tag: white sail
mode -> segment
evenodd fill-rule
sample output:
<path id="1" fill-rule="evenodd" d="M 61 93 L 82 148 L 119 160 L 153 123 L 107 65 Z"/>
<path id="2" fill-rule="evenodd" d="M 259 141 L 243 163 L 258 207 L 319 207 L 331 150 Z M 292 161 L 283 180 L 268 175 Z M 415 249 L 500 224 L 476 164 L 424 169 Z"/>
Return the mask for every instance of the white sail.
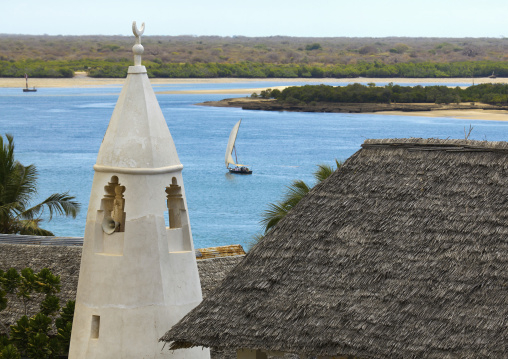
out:
<path id="1" fill-rule="evenodd" d="M 235 143 L 238 131 L 240 126 L 241 120 L 239 120 L 235 125 L 231 131 L 228 142 L 225 157 L 225 163 L 227 168 L 229 164 L 240 167 L 244 165 L 238 164 L 236 164 L 232 157 L 232 152 L 234 148 Z"/>

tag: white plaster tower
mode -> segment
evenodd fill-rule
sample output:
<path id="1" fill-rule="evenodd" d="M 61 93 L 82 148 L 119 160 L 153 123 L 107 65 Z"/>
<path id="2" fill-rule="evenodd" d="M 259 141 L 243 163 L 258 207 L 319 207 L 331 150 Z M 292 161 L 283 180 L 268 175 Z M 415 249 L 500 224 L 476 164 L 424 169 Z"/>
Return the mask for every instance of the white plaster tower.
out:
<path id="1" fill-rule="evenodd" d="M 133 48 L 135 65 L 129 67 L 127 78 L 113 113 L 98 155 L 88 211 L 69 357 L 70 359 L 153 358 L 188 358 L 209 359 L 209 350 L 200 348 L 170 352 L 167 348 L 163 350 L 158 340 L 164 333 L 202 300 L 201 290 L 188 215 L 180 163 L 175 146 L 141 60 L 143 49 L 141 42 L 144 24 L 139 31 L 134 21 L 133 26 L 136 43 Z M 169 228 L 165 224 L 164 212 L 169 211 Z"/>

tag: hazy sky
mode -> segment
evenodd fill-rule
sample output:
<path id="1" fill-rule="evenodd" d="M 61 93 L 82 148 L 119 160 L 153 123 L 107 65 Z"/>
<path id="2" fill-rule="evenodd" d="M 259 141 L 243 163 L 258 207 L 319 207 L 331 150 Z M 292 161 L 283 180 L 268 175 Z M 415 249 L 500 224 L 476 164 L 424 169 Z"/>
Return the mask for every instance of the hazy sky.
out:
<path id="1" fill-rule="evenodd" d="M 186 0 L 180 1 L 168 0 L 1 0 L 0 17 L 0 33 L 11 34 L 86 35 L 132 35 L 131 24 L 133 20 L 146 23 L 145 35 L 177 35 L 264 36 L 281 35 L 315 37 L 354 36 L 365 37 L 407 36 L 412 37 L 495 37 L 508 36 L 508 0 L 347 0 Z"/>

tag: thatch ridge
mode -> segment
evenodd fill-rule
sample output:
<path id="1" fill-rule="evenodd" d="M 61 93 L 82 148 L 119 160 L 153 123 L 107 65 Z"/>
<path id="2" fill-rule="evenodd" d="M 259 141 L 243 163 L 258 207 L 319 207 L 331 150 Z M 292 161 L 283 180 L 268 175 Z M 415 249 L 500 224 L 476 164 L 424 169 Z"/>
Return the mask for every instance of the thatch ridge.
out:
<path id="1" fill-rule="evenodd" d="M 407 139 L 369 139 L 364 142 L 361 147 L 364 148 L 405 148 L 413 150 L 427 151 L 434 150 L 456 151 L 471 152 L 477 151 L 484 152 L 503 152 L 508 153 L 508 143 L 503 141 L 498 141 L 492 142 L 486 141 L 468 140 L 446 139 L 446 140 L 431 138 L 427 139 L 417 138 L 411 138 Z"/>
<path id="2" fill-rule="evenodd" d="M 366 140 L 364 146 L 327 180 L 316 186 L 245 258 L 201 304 L 161 338 L 176 348 L 182 345 L 258 349 L 326 356 L 351 355 L 363 358 L 508 358 L 508 178 L 507 143 L 458 140 L 418 139 Z"/>

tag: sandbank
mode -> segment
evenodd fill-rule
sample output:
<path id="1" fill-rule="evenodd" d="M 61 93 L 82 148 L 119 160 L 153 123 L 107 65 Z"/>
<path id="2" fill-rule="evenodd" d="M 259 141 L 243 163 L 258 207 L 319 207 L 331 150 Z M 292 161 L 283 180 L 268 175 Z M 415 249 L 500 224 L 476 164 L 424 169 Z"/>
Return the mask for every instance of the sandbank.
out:
<path id="1" fill-rule="evenodd" d="M 405 111 L 383 111 L 373 113 L 379 115 L 413 116 L 428 117 L 452 118 L 459 119 L 480 120 L 503 121 L 508 121 L 508 111 L 502 110 L 491 110 L 471 109 L 469 110 L 444 110 L 422 111 L 407 112 Z"/>
<path id="2" fill-rule="evenodd" d="M 160 91 L 156 91 L 156 93 L 163 94 L 246 94 L 250 95 L 254 92 L 258 94 L 262 91 L 267 89 L 265 86 L 260 88 L 248 88 L 244 89 L 240 88 L 234 89 L 222 89 L 200 90 L 190 90 Z M 277 89 L 282 90 L 290 86 L 272 86 L 271 89 Z"/>

